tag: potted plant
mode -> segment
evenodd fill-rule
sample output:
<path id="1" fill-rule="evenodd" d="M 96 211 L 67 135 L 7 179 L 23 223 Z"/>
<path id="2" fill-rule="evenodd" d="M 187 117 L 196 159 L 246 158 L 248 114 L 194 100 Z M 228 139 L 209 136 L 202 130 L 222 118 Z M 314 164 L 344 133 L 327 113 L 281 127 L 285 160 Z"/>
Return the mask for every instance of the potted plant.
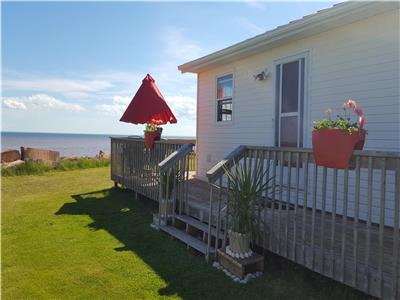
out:
<path id="1" fill-rule="evenodd" d="M 147 149 L 152 149 L 154 141 L 159 140 L 160 140 L 162 131 L 162 128 L 159 126 L 161 122 L 153 119 L 151 121 L 147 123 L 144 132 L 145 144 Z"/>
<path id="2" fill-rule="evenodd" d="M 366 130 L 363 129 L 364 122 L 364 118 L 362 110 L 354 100 L 348 100 L 343 104 L 344 116 L 340 116 L 338 115 L 336 120 L 332 120 L 331 115 L 331 108 L 325 111 L 327 118 L 318 121 L 314 121 L 314 127 L 312 133 L 312 141 L 315 164 L 327 167 L 342 169 L 348 168 L 354 150 L 362 150 L 364 145 L 366 134 Z M 356 122 L 353 120 L 348 112 L 351 109 L 357 118 Z"/>
<path id="3" fill-rule="evenodd" d="M 257 164 L 252 168 L 246 164 L 239 165 L 235 160 L 232 170 L 225 167 L 225 173 L 227 177 L 229 191 L 228 204 L 228 220 L 229 232 L 228 230 L 229 245 L 225 248 L 228 255 L 239 258 L 245 258 L 253 255 L 249 245 L 258 232 L 258 226 L 257 217 L 261 211 L 265 206 L 264 200 L 261 196 L 268 188 L 269 183 L 272 178 L 263 179 L 268 173 L 268 168 L 264 173 L 262 164 Z"/>

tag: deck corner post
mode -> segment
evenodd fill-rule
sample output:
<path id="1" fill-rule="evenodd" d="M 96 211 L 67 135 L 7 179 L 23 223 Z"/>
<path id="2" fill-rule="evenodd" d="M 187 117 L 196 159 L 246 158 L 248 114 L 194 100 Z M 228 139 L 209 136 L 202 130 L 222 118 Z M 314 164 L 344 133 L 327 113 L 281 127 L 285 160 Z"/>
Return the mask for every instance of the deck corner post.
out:
<path id="1" fill-rule="evenodd" d="M 211 236 L 212 220 L 213 202 L 213 188 L 211 182 L 209 182 L 210 190 L 209 209 L 209 216 L 208 231 L 207 242 L 206 261 L 209 262 L 211 246 Z"/>

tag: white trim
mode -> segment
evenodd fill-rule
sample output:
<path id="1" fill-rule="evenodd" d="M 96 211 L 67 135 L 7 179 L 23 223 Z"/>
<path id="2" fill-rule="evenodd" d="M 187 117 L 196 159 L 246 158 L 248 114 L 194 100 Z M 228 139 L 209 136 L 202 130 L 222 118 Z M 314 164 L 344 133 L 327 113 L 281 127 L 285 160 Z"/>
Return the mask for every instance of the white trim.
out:
<path id="1" fill-rule="evenodd" d="M 276 59 L 274 61 L 274 65 L 282 64 L 298 60 L 302 58 L 305 58 L 309 55 L 310 49 L 303 49 L 305 50 L 299 50 L 301 51 L 295 54 L 291 55 L 290 55 Z"/>
<path id="2" fill-rule="evenodd" d="M 311 66 L 311 59 L 313 58 L 312 49 L 308 49 L 310 50 L 305 53 L 304 76 L 304 93 L 303 106 L 304 104 L 303 111 L 303 147 L 311 147 L 311 139 L 310 137 L 311 133 L 311 129 L 309 129 L 309 125 L 311 120 L 310 115 L 311 117 L 311 111 L 310 104 L 313 103 L 311 97 L 312 96 L 310 92 L 312 87 L 311 88 L 312 80 L 311 81 L 312 74 L 310 64 Z"/>
<path id="3" fill-rule="evenodd" d="M 299 114 L 298 110 L 297 112 L 294 112 L 280 113 L 281 118 L 282 117 L 287 117 L 298 116 Z M 299 96 L 298 98 L 300 98 Z"/>
<path id="4" fill-rule="evenodd" d="M 199 153 L 198 149 L 200 149 L 199 146 L 199 138 L 198 140 L 199 132 L 199 94 L 200 78 L 200 74 L 197 74 L 197 79 L 196 77 L 197 84 L 196 82 L 197 87 L 196 96 L 196 146 L 195 144 L 196 154 L 195 156 L 196 160 L 196 165 L 197 166 L 201 165 L 199 163 L 199 157 L 198 153 Z M 198 176 L 199 169 L 196 167 L 195 175 L 195 177 L 199 177 Z"/>
<path id="5" fill-rule="evenodd" d="M 276 129 L 274 130 L 278 130 L 278 145 L 276 146 L 280 146 L 281 142 L 280 138 L 281 126 L 281 114 L 282 92 L 282 64 L 279 64 L 279 93 L 278 108 L 278 129 Z M 276 71 L 276 67 L 275 65 L 275 69 Z M 275 132 L 274 135 L 276 136 Z M 276 88 L 276 83 L 275 86 Z"/>
<path id="6" fill-rule="evenodd" d="M 400 9 L 400 2 L 370 1 L 350 1 L 337 4 L 332 7 L 304 17 L 284 25 L 234 45 L 208 55 L 181 65 L 177 68 L 183 73 L 190 72 L 197 73 L 213 67 L 237 60 L 272 48 L 282 44 L 297 40 L 317 34 L 364 19 L 392 10 Z"/>

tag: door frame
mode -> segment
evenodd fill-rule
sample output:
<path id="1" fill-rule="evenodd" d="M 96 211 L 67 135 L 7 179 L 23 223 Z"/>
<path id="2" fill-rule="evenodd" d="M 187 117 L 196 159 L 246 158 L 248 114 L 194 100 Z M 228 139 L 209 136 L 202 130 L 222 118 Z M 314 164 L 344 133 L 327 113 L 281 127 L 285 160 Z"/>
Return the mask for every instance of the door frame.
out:
<path id="1" fill-rule="evenodd" d="M 293 55 L 287 56 L 274 60 L 275 84 L 274 83 L 275 89 L 275 122 L 274 135 L 275 137 L 274 142 L 275 146 L 279 145 L 280 133 L 281 116 L 280 111 L 281 97 L 282 79 L 282 72 L 280 72 L 279 87 L 278 86 L 278 80 L 276 71 L 278 65 L 280 65 L 298 60 L 304 59 L 304 79 L 303 77 L 304 84 L 303 107 L 303 128 L 302 132 L 303 138 L 303 144 L 301 148 L 310 147 L 309 139 L 310 135 L 309 128 L 308 129 L 310 111 L 309 110 L 309 78 L 310 74 L 309 69 L 310 56 L 309 52 L 311 51 L 307 50 Z M 300 134 L 300 126 L 298 129 L 298 134 Z M 292 113 L 287 113 L 288 117 Z M 299 84 L 299 93 L 301 88 Z M 301 77 L 301 71 L 300 74 Z M 299 107 L 300 110 L 300 104 Z"/>

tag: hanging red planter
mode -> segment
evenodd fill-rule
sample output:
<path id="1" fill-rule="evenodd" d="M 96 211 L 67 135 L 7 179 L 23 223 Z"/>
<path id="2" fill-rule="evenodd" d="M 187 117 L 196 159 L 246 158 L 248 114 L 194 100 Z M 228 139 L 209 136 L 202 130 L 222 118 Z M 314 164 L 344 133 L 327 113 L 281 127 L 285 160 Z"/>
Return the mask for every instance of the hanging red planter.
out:
<path id="1" fill-rule="evenodd" d="M 312 132 L 312 138 L 313 152 L 315 163 L 318 165 L 331 168 L 343 169 L 348 168 L 352 169 L 355 166 L 349 166 L 354 150 L 362 150 L 364 146 L 366 136 L 366 132 L 363 128 L 365 121 L 362 109 L 357 105 L 356 101 L 349 99 L 343 103 L 344 116 L 340 116 L 335 120 L 332 119 L 332 111 L 330 108 L 325 111 L 327 118 L 318 121 L 314 121 L 314 128 Z M 347 114 L 347 110 L 352 110 L 357 117 L 357 122 L 352 121 L 350 116 Z"/>
<path id="2" fill-rule="evenodd" d="M 161 132 L 157 130 L 158 131 L 151 131 L 153 132 L 148 131 L 144 131 L 145 145 L 147 149 L 151 150 L 153 147 L 154 141 L 160 140 L 161 136 Z"/>
<path id="3" fill-rule="evenodd" d="M 330 128 L 324 129 L 314 129 L 312 133 L 312 139 L 314 159 L 316 164 L 319 165 L 332 168 L 344 169 L 348 167 L 354 150 L 362 150 L 364 145 L 366 135 L 366 131 L 362 129 L 354 130 L 350 133 L 346 130 Z"/>

